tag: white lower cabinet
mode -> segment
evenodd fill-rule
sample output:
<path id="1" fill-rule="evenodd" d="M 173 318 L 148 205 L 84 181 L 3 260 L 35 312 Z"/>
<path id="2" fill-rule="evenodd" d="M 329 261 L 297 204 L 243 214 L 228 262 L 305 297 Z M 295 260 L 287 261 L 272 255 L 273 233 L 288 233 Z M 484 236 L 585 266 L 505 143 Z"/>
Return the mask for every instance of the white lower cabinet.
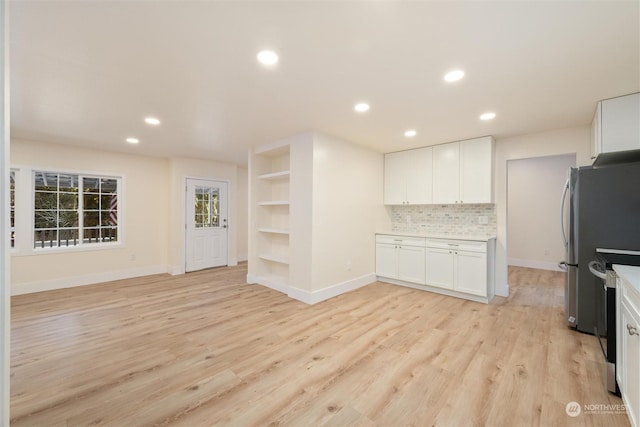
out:
<path id="1" fill-rule="evenodd" d="M 616 268 L 619 275 L 616 288 L 617 305 L 620 310 L 618 314 L 618 327 L 616 331 L 617 344 L 616 371 L 617 380 L 631 425 L 636 427 L 640 426 L 640 292 L 628 282 Z"/>
<path id="2" fill-rule="evenodd" d="M 427 285 L 450 289 L 467 294 L 471 294 L 486 297 L 488 293 L 487 256 L 487 242 L 457 241 L 427 240 Z"/>
<path id="3" fill-rule="evenodd" d="M 400 280 L 413 283 L 421 284 L 425 284 L 425 238 L 419 238 L 383 235 L 378 235 L 376 239 L 376 275 L 381 277 Z"/>
<path id="4" fill-rule="evenodd" d="M 494 283 L 493 268 L 495 245 L 495 238 L 484 241 L 450 240 L 393 236 L 392 235 L 376 235 L 376 274 L 380 278 L 401 285 L 424 284 L 423 289 L 482 302 L 489 302 L 494 296 Z M 409 245 L 408 239 L 422 239 L 422 243 L 416 240 Z"/>
<path id="5" fill-rule="evenodd" d="M 453 289 L 454 285 L 454 255 L 452 250 L 435 248 L 427 248 L 426 260 L 427 264 L 427 283 L 432 286 L 449 289 Z"/>

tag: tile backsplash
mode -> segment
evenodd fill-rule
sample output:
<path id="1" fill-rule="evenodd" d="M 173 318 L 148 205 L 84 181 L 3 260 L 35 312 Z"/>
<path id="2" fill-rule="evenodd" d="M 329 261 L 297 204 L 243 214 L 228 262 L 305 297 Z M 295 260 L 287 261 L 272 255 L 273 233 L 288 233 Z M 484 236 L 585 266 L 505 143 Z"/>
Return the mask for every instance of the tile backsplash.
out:
<path id="1" fill-rule="evenodd" d="M 392 227 L 393 232 L 413 232 L 447 236 L 496 235 L 497 225 L 495 204 L 455 204 L 453 205 L 399 205 L 390 207 Z M 481 217 L 486 217 L 487 224 L 479 224 Z"/>

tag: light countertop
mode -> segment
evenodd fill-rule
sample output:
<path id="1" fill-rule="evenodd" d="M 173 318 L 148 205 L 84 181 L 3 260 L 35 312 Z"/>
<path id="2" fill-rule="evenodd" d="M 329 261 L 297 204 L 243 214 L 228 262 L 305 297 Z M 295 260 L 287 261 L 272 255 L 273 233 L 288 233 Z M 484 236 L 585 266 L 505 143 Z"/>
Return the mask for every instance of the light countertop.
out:
<path id="1" fill-rule="evenodd" d="M 456 235 L 453 234 L 447 235 L 432 233 L 406 232 L 378 232 L 377 235 L 387 235 L 407 237 L 415 237 L 435 239 L 448 240 L 456 240 L 479 241 L 486 242 L 497 237 L 494 235 L 472 235 L 468 234 Z"/>
<path id="2" fill-rule="evenodd" d="M 612 266 L 616 273 L 636 290 L 636 292 L 640 293 L 640 267 L 624 265 L 616 265 L 618 264 Z"/>

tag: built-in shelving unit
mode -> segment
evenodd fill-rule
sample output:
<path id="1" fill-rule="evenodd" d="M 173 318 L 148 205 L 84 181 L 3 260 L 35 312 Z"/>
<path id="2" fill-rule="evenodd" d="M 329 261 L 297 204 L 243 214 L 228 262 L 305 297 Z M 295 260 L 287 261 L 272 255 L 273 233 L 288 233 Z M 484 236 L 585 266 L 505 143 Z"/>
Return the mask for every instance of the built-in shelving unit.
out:
<path id="1" fill-rule="evenodd" d="M 250 264 L 252 281 L 283 291 L 289 287 L 289 228 L 290 150 L 289 145 L 282 145 L 277 147 L 254 150 L 250 157 L 250 174 L 251 196 L 250 202 L 251 216 L 251 231 L 254 235 Z"/>

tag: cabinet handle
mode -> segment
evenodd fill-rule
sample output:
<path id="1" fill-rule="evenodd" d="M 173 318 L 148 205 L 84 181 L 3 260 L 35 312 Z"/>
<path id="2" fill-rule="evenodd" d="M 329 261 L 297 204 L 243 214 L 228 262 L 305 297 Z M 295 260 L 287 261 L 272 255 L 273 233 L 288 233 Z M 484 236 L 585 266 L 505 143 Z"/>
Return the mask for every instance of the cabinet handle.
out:
<path id="1" fill-rule="evenodd" d="M 640 333 L 637 328 L 632 326 L 629 324 L 626 325 L 629 335 L 633 336 L 634 335 L 640 335 Z"/>
<path id="2" fill-rule="evenodd" d="M 449 251 L 449 254 L 452 254 L 452 251 Z"/>
<path id="3" fill-rule="evenodd" d="M 457 251 L 453 253 L 455 253 L 457 256 L 458 252 Z"/>

